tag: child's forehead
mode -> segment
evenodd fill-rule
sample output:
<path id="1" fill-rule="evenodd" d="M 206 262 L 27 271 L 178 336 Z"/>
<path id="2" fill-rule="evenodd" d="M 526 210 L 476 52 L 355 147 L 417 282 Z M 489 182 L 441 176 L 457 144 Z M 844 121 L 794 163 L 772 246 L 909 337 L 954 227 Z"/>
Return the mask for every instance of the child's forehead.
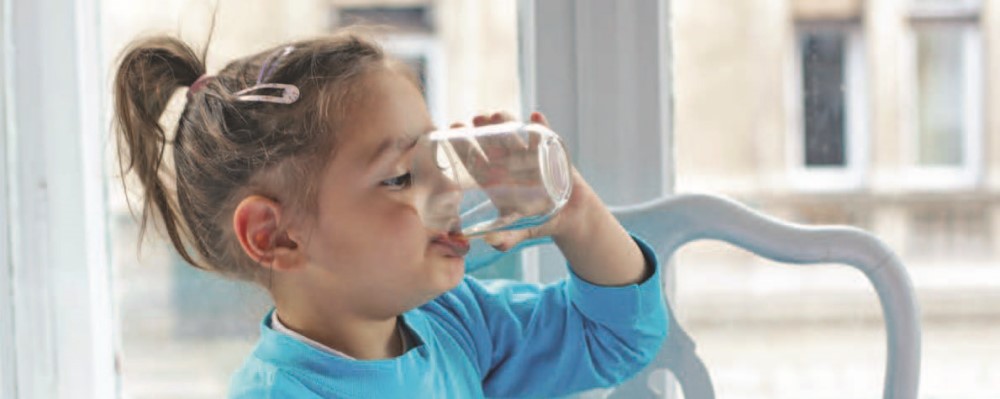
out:
<path id="1" fill-rule="evenodd" d="M 356 130 L 347 141 L 343 143 L 343 147 L 352 153 L 351 157 L 353 162 L 357 162 L 366 167 L 371 166 L 383 160 L 399 157 L 415 145 L 420 137 L 432 131 L 433 127 L 429 126 L 415 125 L 415 127 L 403 128 L 386 127 L 382 129 L 375 128 L 375 126 L 369 126 L 365 129 Z"/>
<path id="2" fill-rule="evenodd" d="M 384 69 L 366 77 L 361 86 L 363 94 L 359 98 L 348 118 L 347 131 L 342 144 L 374 152 L 390 147 L 406 146 L 420 135 L 430 131 L 434 128 L 421 93 L 410 81 L 395 71 Z"/>

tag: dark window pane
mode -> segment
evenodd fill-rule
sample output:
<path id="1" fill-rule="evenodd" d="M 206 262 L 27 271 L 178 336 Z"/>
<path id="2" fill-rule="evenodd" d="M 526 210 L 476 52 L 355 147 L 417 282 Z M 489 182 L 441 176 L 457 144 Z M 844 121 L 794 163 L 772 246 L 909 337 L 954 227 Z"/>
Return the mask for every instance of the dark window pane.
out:
<path id="1" fill-rule="evenodd" d="M 434 29 L 433 18 L 430 7 L 424 6 L 398 7 L 346 7 L 337 9 L 337 26 L 345 26 L 358 24 L 387 26 L 400 31 L 410 33 L 432 33 Z"/>
<path id="2" fill-rule="evenodd" d="M 845 36 L 843 32 L 813 32 L 803 34 L 800 40 L 802 60 L 805 141 L 804 156 L 806 166 L 841 166 L 845 165 L 845 59 Z"/>

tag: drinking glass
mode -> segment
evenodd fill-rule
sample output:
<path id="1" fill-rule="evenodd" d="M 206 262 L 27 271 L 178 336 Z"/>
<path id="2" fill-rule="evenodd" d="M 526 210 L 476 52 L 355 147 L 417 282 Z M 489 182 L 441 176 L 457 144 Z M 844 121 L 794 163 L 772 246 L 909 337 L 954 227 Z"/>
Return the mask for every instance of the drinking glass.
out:
<path id="1" fill-rule="evenodd" d="M 454 128 L 435 131 L 421 137 L 417 144 L 412 173 L 416 182 L 429 182 L 430 191 L 421 216 L 427 228 L 472 238 L 492 232 L 530 228 L 544 224 L 563 207 L 570 197 L 572 189 L 571 168 L 561 138 L 541 123 L 508 122 L 500 124 Z"/>

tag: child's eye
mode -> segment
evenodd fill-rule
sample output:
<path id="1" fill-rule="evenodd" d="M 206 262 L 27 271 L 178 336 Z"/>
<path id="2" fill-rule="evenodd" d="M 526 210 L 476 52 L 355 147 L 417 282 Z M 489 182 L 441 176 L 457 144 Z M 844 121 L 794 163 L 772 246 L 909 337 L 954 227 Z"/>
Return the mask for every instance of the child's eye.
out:
<path id="1" fill-rule="evenodd" d="M 380 183 L 381 185 L 389 188 L 395 190 L 400 190 L 408 188 L 412 183 L 412 176 L 410 172 L 388 179 L 384 180 Z"/>

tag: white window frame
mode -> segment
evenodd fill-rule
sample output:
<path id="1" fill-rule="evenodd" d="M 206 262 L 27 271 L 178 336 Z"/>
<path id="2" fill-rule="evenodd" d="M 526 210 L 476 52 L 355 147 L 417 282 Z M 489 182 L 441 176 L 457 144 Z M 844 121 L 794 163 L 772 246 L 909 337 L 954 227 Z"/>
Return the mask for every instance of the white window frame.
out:
<path id="1" fill-rule="evenodd" d="M 669 7 L 671 0 L 519 0 L 518 7 L 522 110 L 524 116 L 535 110 L 544 112 L 554 130 L 560 133 L 577 168 L 588 178 L 588 182 L 608 205 L 631 205 L 669 195 L 673 192 L 674 162 L 672 130 L 672 102 L 671 37 Z M 639 375 L 615 389 L 611 397 L 648 397 L 652 394 L 673 399 L 675 383 L 673 376 Z M 525 281 L 540 282 L 552 277 L 541 266 L 553 266 L 564 275 L 563 258 L 551 247 L 535 247 L 522 252 L 522 276 Z M 672 298 L 674 290 L 672 275 L 665 278 L 664 293 Z"/>
<path id="2" fill-rule="evenodd" d="M 0 315 L 14 315 L 13 290 L 13 265 L 9 246 L 10 238 L 10 216 L 8 212 L 9 193 L 8 186 L 10 182 L 7 165 L 7 138 L 10 128 L 7 117 L 8 82 L 13 81 L 8 77 L 9 63 L 7 55 L 11 50 L 4 41 L 0 46 L 0 178 L 0 227 Z M 16 369 L 15 334 L 13 317 L 0 317 L 0 392 L 11 392 L 16 386 Z M 8 0 L 2 0 L 0 4 L 0 37 L 8 38 L 10 33 L 9 4 Z"/>
<path id="3" fill-rule="evenodd" d="M 787 65 L 789 69 L 787 87 L 788 133 L 786 137 L 786 157 L 788 168 L 788 181 L 792 189 L 805 192 L 851 191 L 863 188 L 869 165 L 870 143 L 866 63 L 864 39 L 860 23 L 853 22 L 799 21 L 793 33 Z M 847 87 L 845 99 L 844 166 L 807 166 L 805 162 L 804 146 L 805 142 L 804 102 L 802 56 L 799 39 L 802 32 L 816 32 L 825 30 L 846 32 L 845 82 Z"/>
<path id="4" fill-rule="evenodd" d="M 108 130 L 104 122 L 105 78 L 99 44 L 99 11 L 95 0 L 4 1 L 2 15 L 3 41 L 0 45 L 4 115 L 2 185 L 0 204 L 4 218 L 4 250 L 0 272 L 0 319 L 0 364 L 4 399 L 117 398 L 116 348 L 104 189 L 104 147 Z"/>
<path id="5" fill-rule="evenodd" d="M 975 188 L 982 180 L 982 138 L 984 126 L 983 108 L 984 104 L 983 97 L 984 73 L 983 62 L 984 50 L 980 24 L 976 22 L 981 14 L 977 1 L 967 1 L 954 6 L 916 7 L 912 10 L 910 23 L 903 36 L 904 66 L 903 83 L 900 88 L 903 107 L 901 114 L 903 171 L 902 184 L 905 189 L 924 191 L 949 191 Z M 919 165 L 918 156 L 920 147 L 918 125 L 918 79 L 917 75 L 918 61 L 916 31 L 923 24 L 944 24 L 963 27 L 964 80 L 963 85 L 965 107 L 963 116 L 962 163 L 958 166 L 931 166 Z"/>

